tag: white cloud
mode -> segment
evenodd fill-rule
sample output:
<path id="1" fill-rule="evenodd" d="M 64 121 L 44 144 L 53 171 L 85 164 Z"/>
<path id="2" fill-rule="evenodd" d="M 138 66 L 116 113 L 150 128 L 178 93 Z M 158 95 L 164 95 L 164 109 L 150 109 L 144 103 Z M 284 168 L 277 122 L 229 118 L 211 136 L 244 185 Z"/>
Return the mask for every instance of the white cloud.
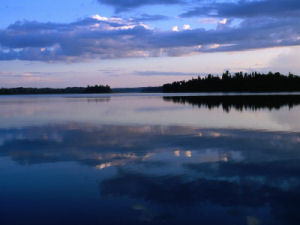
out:
<path id="1" fill-rule="evenodd" d="M 173 26 L 172 29 L 172 31 L 176 32 L 180 31 L 179 30 L 178 26 Z"/>
<path id="2" fill-rule="evenodd" d="M 97 14 L 95 16 L 94 14 L 91 18 L 101 21 L 108 21 L 108 18 L 107 17 L 103 17 Z"/>
<path id="3" fill-rule="evenodd" d="M 191 30 L 191 26 L 188 24 L 184 24 L 186 25 L 183 25 L 182 29 L 185 30 Z"/>
<path id="4" fill-rule="evenodd" d="M 226 24 L 227 22 L 227 18 L 222 19 L 224 20 L 219 21 L 220 24 Z"/>

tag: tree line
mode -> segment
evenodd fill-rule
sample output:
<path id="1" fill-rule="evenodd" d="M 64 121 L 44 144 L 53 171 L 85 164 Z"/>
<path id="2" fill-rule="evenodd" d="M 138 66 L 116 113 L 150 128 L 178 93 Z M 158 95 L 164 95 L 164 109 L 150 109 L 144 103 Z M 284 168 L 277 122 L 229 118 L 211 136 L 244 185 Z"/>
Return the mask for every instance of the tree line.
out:
<path id="1" fill-rule="evenodd" d="M 286 75 L 281 74 L 278 72 L 274 73 L 270 72 L 266 74 L 257 72 L 247 73 L 239 72 L 231 74 L 228 70 L 222 74 L 221 78 L 218 76 L 214 76 L 210 74 L 204 77 L 199 76 L 190 80 L 186 81 L 179 81 L 163 85 L 163 92 L 273 92 L 296 91 L 300 91 L 300 77 L 292 74 Z"/>
<path id="2" fill-rule="evenodd" d="M 95 85 L 95 86 L 79 87 L 56 88 L 26 88 L 22 87 L 14 88 L 1 88 L 0 91 L 0 95 L 3 94 L 9 95 L 20 94 L 74 94 L 95 93 L 111 93 L 112 91 L 109 85 Z"/>

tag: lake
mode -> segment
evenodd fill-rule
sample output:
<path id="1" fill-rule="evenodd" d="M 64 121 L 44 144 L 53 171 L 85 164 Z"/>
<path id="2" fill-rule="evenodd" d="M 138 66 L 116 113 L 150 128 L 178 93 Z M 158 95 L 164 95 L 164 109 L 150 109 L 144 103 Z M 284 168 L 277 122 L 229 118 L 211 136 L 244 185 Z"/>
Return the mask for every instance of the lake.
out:
<path id="1" fill-rule="evenodd" d="M 125 94 L 0 96 L 0 225 L 83 224 L 170 224 L 275 225 L 300 224 L 300 94 L 251 95 L 196 94 Z"/>

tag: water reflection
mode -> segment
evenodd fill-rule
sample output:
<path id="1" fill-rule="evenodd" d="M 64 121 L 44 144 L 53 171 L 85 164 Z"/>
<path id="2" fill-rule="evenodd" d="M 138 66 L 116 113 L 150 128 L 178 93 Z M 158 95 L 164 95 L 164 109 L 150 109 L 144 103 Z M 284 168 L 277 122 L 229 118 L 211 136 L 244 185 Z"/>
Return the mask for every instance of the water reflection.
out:
<path id="1" fill-rule="evenodd" d="M 210 109 L 217 107 L 222 107 L 224 111 L 229 112 L 233 108 L 240 111 L 247 110 L 252 110 L 254 111 L 262 109 L 274 110 L 278 110 L 287 105 L 290 109 L 295 106 L 300 104 L 300 95 L 218 95 L 214 96 L 210 96 L 174 96 L 164 97 L 164 101 L 171 101 L 175 103 L 188 104 L 195 106 L 202 107 L 206 107 Z"/>
<path id="2" fill-rule="evenodd" d="M 210 97 L 217 100 L 211 101 L 202 96 L 198 102 L 198 97 L 173 97 L 167 101 L 162 96 L 103 96 L 99 95 L 91 96 L 77 96 L 8 96 L 0 98 L 0 128 L 17 128 L 27 126 L 42 126 L 51 123 L 56 123 L 77 122 L 95 124 L 101 125 L 105 124 L 124 125 L 134 124 L 143 125 L 161 125 L 170 126 L 177 125 L 196 126 L 204 128 L 226 128 L 249 129 L 264 129 L 280 131 L 300 131 L 300 120 L 298 119 L 300 111 L 300 105 L 297 105 L 297 96 L 284 98 L 279 96 L 261 98 L 274 98 L 260 104 L 259 98 L 256 102 L 256 97 L 250 97 L 252 101 L 241 101 L 238 96 L 228 97 L 224 96 L 226 100 L 226 109 L 230 109 L 230 113 L 225 112 L 222 108 L 213 107 L 220 103 L 225 104 L 222 99 L 224 97 Z M 173 103 L 173 98 L 188 102 L 193 102 L 200 107 L 195 107 L 191 104 L 181 104 Z M 210 104 L 212 108 L 206 108 L 205 103 Z M 238 99 L 233 101 L 229 101 L 231 98 Z M 247 108 L 242 105 L 248 103 Z M 252 108 L 259 109 L 255 112 Z M 271 109 L 277 110 L 268 110 L 267 106 Z M 243 109 L 242 113 L 238 108 Z"/>
<path id="3" fill-rule="evenodd" d="M 39 224 L 51 215 L 51 219 L 43 224 L 61 223 L 68 224 L 76 224 L 100 222 L 107 224 L 183 224 L 298 224 L 299 218 L 298 210 L 300 202 L 300 132 L 289 132 L 236 129 L 211 129 L 188 126 L 120 125 L 100 125 L 73 122 L 71 123 L 54 123 L 42 126 L 0 129 L 0 174 L 1 178 L 0 197 L 4 203 L 0 205 L 0 217 L 4 224 Z M 18 214 L 18 217 L 13 217 L 12 212 Z M 36 203 L 42 201 L 43 207 Z M 28 195 L 20 197 L 20 193 Z"/>

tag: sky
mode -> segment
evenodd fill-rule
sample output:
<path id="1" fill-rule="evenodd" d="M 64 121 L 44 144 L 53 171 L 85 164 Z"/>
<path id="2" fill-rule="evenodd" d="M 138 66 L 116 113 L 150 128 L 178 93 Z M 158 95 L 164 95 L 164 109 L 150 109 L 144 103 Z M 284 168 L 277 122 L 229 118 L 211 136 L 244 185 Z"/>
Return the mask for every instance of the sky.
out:
<path id="1" fill-rule="evenodd" d="M 256 71 L 264 72 L 277 71 L 287 74 L 289 72 L 300 75 L 300 0 L 294 0 L 105 0 L 2 0 L 0 6 L 0 87 L 55 87 L 82 86 L 98 84 L 107 84 L 113 87 L 155 86 L 178 80 L 185 80 L 210 73 L 217 75 L 227 70 L 232 72 L 243 71 L 247 72 Z"/>

